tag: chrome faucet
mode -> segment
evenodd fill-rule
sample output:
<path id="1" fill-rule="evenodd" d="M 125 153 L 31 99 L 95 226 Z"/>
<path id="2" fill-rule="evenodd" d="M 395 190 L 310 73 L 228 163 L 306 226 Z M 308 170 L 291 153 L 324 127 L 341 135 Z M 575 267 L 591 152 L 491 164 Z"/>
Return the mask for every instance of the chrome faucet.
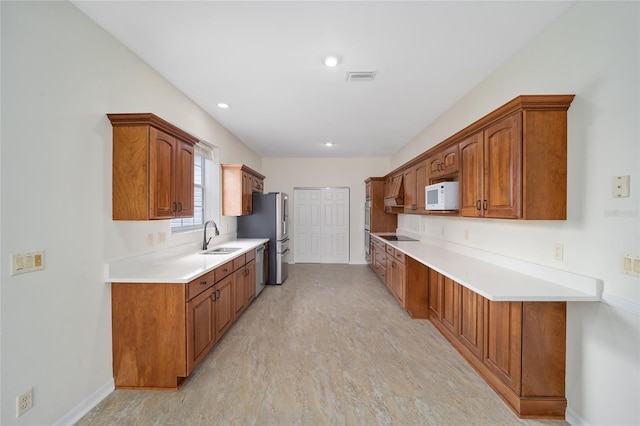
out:
<path id="1" fill-rule="evenodd" d="M 209 220 L 204 223 L 203 235 L 203 239 L 202 250 L 207 250 L 208 246 L 209 243 L 212 237 L 211 236 L 208 240 L 206 230 L 209 223 L 213 224 L 215 232 L 215 235 L 218 236 L 219 232 L 218 228 L 216 224 L 213 220 Z"/>

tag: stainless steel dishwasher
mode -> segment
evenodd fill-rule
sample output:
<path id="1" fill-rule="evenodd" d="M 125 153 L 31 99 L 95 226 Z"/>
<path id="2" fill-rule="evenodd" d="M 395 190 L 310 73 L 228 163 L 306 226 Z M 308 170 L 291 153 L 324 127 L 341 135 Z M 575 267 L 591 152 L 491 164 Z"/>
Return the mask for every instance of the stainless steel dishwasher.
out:
<path id="1" fill-rule="evenodd" d="M 264 249 L 265 251 L 264 244 L 256 249 L 255 255 L 256 269 L 256 274 L 255 272 L 256 280 L 256 289 L 255 296 L 257 297 L 264 288 L 266 283 L 264 273 L 265 269 L 264 268 Z"/>

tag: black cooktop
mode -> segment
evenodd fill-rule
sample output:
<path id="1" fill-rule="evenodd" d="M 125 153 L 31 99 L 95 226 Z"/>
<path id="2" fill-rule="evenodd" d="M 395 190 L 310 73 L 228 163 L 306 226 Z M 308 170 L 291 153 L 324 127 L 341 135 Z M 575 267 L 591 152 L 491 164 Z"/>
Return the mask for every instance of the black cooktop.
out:
<path id="1" fill-rule="evenodd" d="M 379 237 L 390 241 L 417 241 L 419 240 L 413 238 L 401 235 L 382 235 Z"/>

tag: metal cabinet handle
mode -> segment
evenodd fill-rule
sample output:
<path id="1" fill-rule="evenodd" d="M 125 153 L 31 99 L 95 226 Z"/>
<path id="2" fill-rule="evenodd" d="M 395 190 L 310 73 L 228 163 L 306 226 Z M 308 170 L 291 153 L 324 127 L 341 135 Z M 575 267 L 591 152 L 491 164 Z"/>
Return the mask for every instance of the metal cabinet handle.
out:
<path id="1" fill-rule="evenodd" d="M 178 202 L 178 212 L 181 212 L 183 210 L 182 207 L 182 203 L 180 202 Z"/>
<path id="2" fill-rule="evenodd" d="M 220 297 L 220 290 L 216 290 L 217 295 L 216 296 L 218 300 Z"/>
<path id="3" fill-rule="evenodd" d="M 177 210 L 177 202 L 174 201 L 173 204 L 172 212 L 176 212 Z"/>
<path id="4" fill-rule="evenodd" d="M 481 202 L 482 201 L 478 200 L 476 202 L 476 208 L 477 210 L 481 210 Z"/>
<path id="5" fill-rule="evenodd" d="M 487 201 L 486 198 L 483 202 L 483 210 L 487 210 Z"/>
<path id="6" fill-rule="evenodd" d="M 201 281 L 201 285 L 205 285 L 208 283 L 205 281 Z"/>

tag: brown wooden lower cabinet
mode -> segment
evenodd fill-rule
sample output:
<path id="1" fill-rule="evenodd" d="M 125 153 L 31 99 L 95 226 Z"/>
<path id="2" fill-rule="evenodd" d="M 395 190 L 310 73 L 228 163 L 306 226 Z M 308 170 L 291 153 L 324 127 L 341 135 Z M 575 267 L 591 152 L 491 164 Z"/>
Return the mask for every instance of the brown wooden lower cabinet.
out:
<path id="1" fill-rule="evenodd" d="M 457 349 L 520 418 L 564 418 L 566 408 L 565 385 L 566 311 L 566 302 L 498 302 L 488 300 L 437 272 L 429 269 L 429 319 L 450 343 Z"/>
<path id="2" fill-rule="evenodd" d="M 482 359 L 484 355 L 484 298 L 476 293 L 463 286 L 460 286 L 460 329 L 459 338 L 462 344 L 479 359 Z"/>
<path id="3" fill-rule="evenodd" d="M 406 271 L 405 300 L 404 307 L 412 319 L 427 319 L 429 314 L 428 297 L 428 268 L 423 264 L 408 256 L 406 258 Z"/>
<path id="4" fill-rule="evenodd" d="M 429 269 L 423 264 L 375 238 L 371 238 L 372 262 L 370 266 L 410 316 L 416 319 L 420 318 L 427 319 L 429 315 L 428 294 L 429 289 L 427 285 Z"/>
<path id="5" fill-rule="evenodd" d="M 208 289 L 191 300 L 187 304 L 187 371 L 191 372 L 195 367 L 205 357 L 216 342 L 215 317 L 215 312 L 214 287 L 209 287 Z"/>
<path id="6" fill-rule="evenodd" d="M 177 389 L 214 346 L 255 297 L 255 260 L 252 252 L 235 261 L 241 277 L 235 284 L 234 262 L 230 261 L 210 272 L 188 283 L 111 283 L 112 306 L 113 371 L 116 389 Z"/>
<path id="7" fill-rule="evenodd" d="M 454 281 L 448 277 L 444 276 L 441 282 L 442 288 L 440 294 L 442 299 L 441 304 L 441 315 L 440 320 L 442 325 L 448 329 L 450 333 L 457 337 L 459 335 L 460 317 L 460 299 L 459 295 L 461 285 Z"/>

